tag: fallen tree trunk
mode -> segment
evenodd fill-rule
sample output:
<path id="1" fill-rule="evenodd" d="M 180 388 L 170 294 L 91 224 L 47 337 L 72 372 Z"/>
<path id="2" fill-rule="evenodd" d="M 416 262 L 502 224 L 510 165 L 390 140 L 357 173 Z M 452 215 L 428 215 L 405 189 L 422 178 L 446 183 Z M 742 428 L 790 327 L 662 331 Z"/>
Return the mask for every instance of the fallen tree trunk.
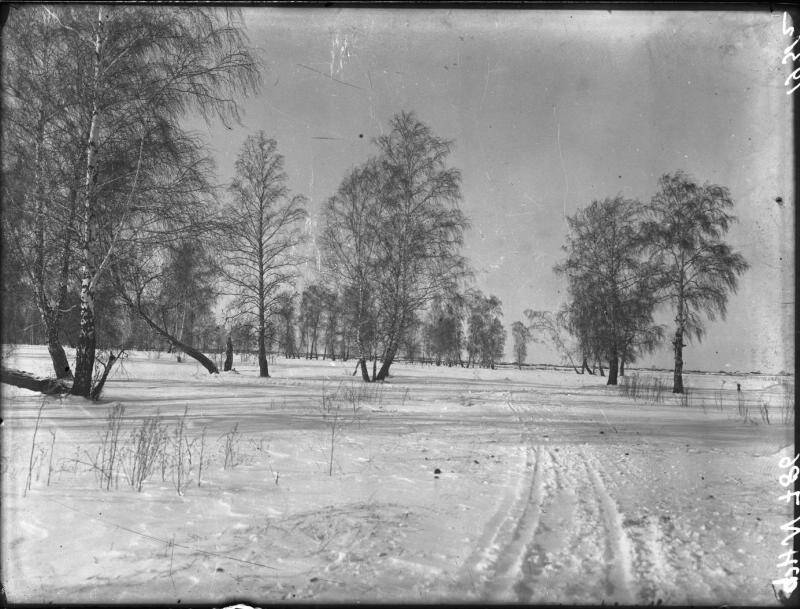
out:
<path id="1" fill-rule="evenodd" d="M 25 389 L 42 393 L 48 395 L 57 395 L 71 392 L 71 383 L 67 379 L 49 378 L 38 377 L 30 373 L 18 370 L 1 368 L 0 371 L 0 382 Z"/>

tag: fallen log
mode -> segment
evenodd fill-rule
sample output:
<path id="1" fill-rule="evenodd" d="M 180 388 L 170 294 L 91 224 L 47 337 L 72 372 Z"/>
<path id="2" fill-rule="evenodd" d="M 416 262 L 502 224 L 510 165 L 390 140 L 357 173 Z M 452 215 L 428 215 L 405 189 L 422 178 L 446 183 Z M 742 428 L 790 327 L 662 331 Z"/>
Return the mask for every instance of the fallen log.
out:
<path id="1" fill-rule="evenodd" d="M 48 395 L 56 395 L 70 392 L 71 384 L 67 379 L 63 379 L 39 377 L 27 372 L 13 369 L 2 368 L 0 371 L 0 382 L 33 391 L 39 392 Z"/>

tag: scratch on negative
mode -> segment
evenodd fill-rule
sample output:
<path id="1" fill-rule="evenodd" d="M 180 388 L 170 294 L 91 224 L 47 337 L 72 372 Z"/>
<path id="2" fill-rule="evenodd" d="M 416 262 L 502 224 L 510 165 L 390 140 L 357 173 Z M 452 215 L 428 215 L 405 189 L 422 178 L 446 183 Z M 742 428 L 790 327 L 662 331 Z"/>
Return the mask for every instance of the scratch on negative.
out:
<path id="1" fill-rule="evenodd" d="M 564 177 L 565 186 L 563 202 L 563 212 L 564 218 L 566 221 L 566 204 L 568 189 L 568 180 L 564 160 L 560 142 L 560 124 L 558 121 L 557 110 L 557 106 L 553 105 L 554 116 L 556 123 L 556 140 L 562 172 Z"/>
<path id="2" fill-rule="evenodd" d="M 353 84 L 340 80 L 304 64 L 297 63 L 296 65 L 316 73 L 330 79 L 335 82 L 351 87 L 361 90 L 365 90 L 363 88 Z"/>

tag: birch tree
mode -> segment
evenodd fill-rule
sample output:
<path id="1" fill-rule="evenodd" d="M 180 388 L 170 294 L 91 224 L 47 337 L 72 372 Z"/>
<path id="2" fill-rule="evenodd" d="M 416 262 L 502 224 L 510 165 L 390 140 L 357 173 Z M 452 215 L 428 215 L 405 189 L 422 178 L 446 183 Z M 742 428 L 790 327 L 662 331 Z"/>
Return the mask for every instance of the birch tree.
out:
<path id="1" fill-rule="evenodd" d="M 96 292 L 101 278 L 126 241 L 157 238 L 174 232 L 172 201 L 187 202 L 179 186 L 185 182 L 182 172 L 192 173 L 195 168 L 172 164 L 176 172 L 169 175 L 154 160 L 165 152 L 166 133 L 185 141 L 178 122 L 190 109 L 207 118 L 237 119 L 236 95 L 250 92 L 258 85 L 258 70 L 231 11 L 203 8 L 79 5 L 75 6 L 36 6 L 21 8 L 49 21 L 53 35 L 34 39 L 33 45 L 46 45 L 55 40 L 63 51 L 56 72 L 68 86 L 56 92 L 63 114 L 72 120 L 70 144 L 58 144 L 57 156 L 74 158 L 83 171 L 75 190 L 74 224 L 67 223 L 76 252 L 66 265 L 79 267 L 80 325 L 72 394 L 90 396 L 96 347 L 95 324 Z M 47 77 L 42 73 L 26 102 L 35 103 L 37 91 L 45 91 Z M 141 195 L 143 183 L 162 195 L 152 200 Z"/>
<path id="2" fill-rule="evenodd" d="M 641 206 L 637 201 L 618 197 L 595 201 L 568 219 L 570 230 L 566 245 L 567 259 L 556 267 L 556 271 L 567 276 L 570 300 L 569 309 L 572 327 L 581 329 L 577 337 L 582 343 L 583 352 L 597 355 L 607 359 L 609 366 L 608 385 L 617 385 L 620 361 L 631 333 L 646 332 L 653 323 L 653 314 L 656 302 L 657 274 L 653 263 L 643 257 L 644 242 L 639 223 Z"/>
<path id="3" fill-rule="evenodd" d="M 303 239 L 303 222 L 307 217 L 305 197 L 298 195 L 291 196 L 286 184 L 287 176 L 284 172 L 284 158 L 277 151 L 277 143 L 262 132 L 247 137 L 235 165 L 235 177 L 230 187 L 231 200 L 224 213 L 228 223 L 223 273 L 235 296 L 234 307 L 240 316 L 250 319 L 256 329 L 258 344 L 259 376 L 269 377 L 267 354 L 267 331 L 269 318 L 277 309 L 277 297 L 281 290 L 293 285 L 300 259 L 297 249 Z"/>
<path id="4" fill-rule="evenodd" d="M 675 311 L 675 330 L 672 342 L 674 357 L 673 393 L 683 393 L 683 358 L 684 340 L 694 338 L 700 341 L 705 333 L 704 318 L 714 320 L 718 314 L 724 320 L 729 294 L 737 290 L 738 277 L 750 267 L 744 258 L 723 240 L 735 218 L 730 212 L 734 204 L 727 188 L 713 184 L 700 185 L 685 172 L 679 171 L 660 177 L 658 191 L 652 198 L 646 210 L 647 220 L 643 228 L 649 245 L 647 249 L 659 266 L 663 298 Z"/>
<path id="5" fill-rule="evenodd" d="M 380 329 L 383 341 L 382 364 L 375 380 L 384 380 L 388 374 L 408 322 L 436 296 L 454 290 L 467 273 L 467 264 L 459 252 L 468 221 L 459 208 L 461 175 L 459 170 L 446 164 L 454 143 L 436 136 L 414 113 L 400 112 L 390 122 L 391 131 L 376 140 L 383 183 L 381 191 L 383 213 L 373 217 L 380 233 L 378 260 L 381 307 L 385 320 Z"/>
<path id="6" fill-rule="evenodd" d="M 2 82 L 3 100 L 2 136 L 3 142 L 3 269 L 13 266 L 31 295 L 44 327 L 48 348 L 57 378 L 71 380 L 73 375 L 60 339 L 61 325 L 71 285 L 74 255 L 74 232 L 80 168 L 79 134 L 81 123 L 79 80 L 72 71 L 74 46 L 57 22 L 41 9 L 13 8 L 9 26 L 4 31 Z"/>
<path id="7" fill-rule="evenodd" d="M 276 295 L 274 312 L 278 319 L 278 343 L 285 357 L 289 358 L 293 358 L 298 356 L 296 344 L 295 327 L 295 294 L 288 290 L 284 290 Z"/>
<path id="8" fill-rule="evenodd" d="M 178 131 L 177 122 L 187 110 L 194 109 L 206 117 L 237 118 L 237 106 L 232 94 L 251 91 L 257 81 L 255 63 L 246 47 L 240 30 L 231 23 L 229 14 L 210 10 L 160 7 L 146 9 L 97 6 L 86 10 L 97 15 L 86 29 L 83 14 L 74 29 L 85 41 L 92 58 L 88 85 L 90 109 L 85 149 L 86 169 L 79 215 L 81 329 L 76 354 L 76 372 L 72 392 L 77 395 L 89 395 L 95 352 L 94 313 L 94 292 L 97 282 L 120 240 L 146 232 L 152 237 L 160 228 L 170 230 L 165 218 L 174 194 L 174 182 L 164 185 L 173 189 L 169 196 L 160 198 L 162 206 L 152 206 L 135 196 L 141 171 L 140 154 L 135 171 L 130 175 L 127 202 L 123 196 L 111 199 L 116 205 L 108 205 L 109 198 L 98 198 L 98 192 L 104 184 L 99 170 L 106 143 L 119 141 L 120 135 L 127 135 L 128 150 L 144 150 L 144 139 L 165 130 Z"/>
<path id="9" fill-rule="evenodd" d="M 326 202 L 323 213 L 323 228 L 319 237 L 319 244 L 324 272 L 331 283 L 342 287 L 343 316 L 354 330 L 354 340 L 357 353 L 357 365 L 365 382 L 372 381 L 367 368 L 367 360 L 374 349 L 375 319 L 374 315 L 377 298 L 376 274 L 378 270 L 377 261 L 380 234 L 375 228 L 375 217 L 382 213 L 381 182 L 380 167 L 375 159 L 351 170 L 345 177 L 334 195 Z"/>
<path id="10" fill-rule="evenodd" d="M 555 348 L 564 363 L 568 363 L 574 369 L 577 374 L 583 374 L 588 369 L 592 373 L 588 366 L 586 352 L 581 352 L 582 346 L 580 341 L 575 339 L 576 333 L 570 330 L 570 317 L 568 309 L 564 307 L 558 311 L 552 311 L 525 309 L 524 315 L 528 323 L 527 328 L 531 340 L 538 343 L 547 344 Z M 580 370 L 577 366 L 575 360 L 577 356 L 582 356 L 583 361 Z"/>
<path id="11" fill-rule="evenodd" d="M 501 320 L 502 314 L 502 303 L 499 298 L 494 295 L 486 296 L 478 289 L 471 289 L 466 293 L 467 319 L 467 338 L 468 366 L 477 363 L 481 366 L 494 369 L 497 362 L 502 359 L 507 334 Z"/>
<path id="12" fill-rule="evenodd" d="M 434 299 L 428 311 L 425 327 L 425 334 L 428 353 L 433 357 L 436 365 L 444 364 L 451 367 L 454 363 L 462 364 L 461 354 L 464 343 L 463 329 L 466 305 L 463 295 L 453 294 L 448 296 L 440 296 Z"/>
<path id="13" fill-rule="evenodd" d="M 513 347 L 517 365 L 520 370 L 521 370 L 527 356 L 527 344 L 530 340 L 530 334 L 526 325 L 520 321 L 515 321 L 512 325 L 512 335 L 514 343 Z"/>
<path id="14" fill-rule="evenodd" d="M 346 299 L 354 299 L 352 307 L 361 377 L 368 382 L 385 379 L 411 322 L 436 296 L 454 290 L 467 273 L 465 261 L 459 251 L 468 222 L 457 206 L 460 199 L 460 172 L 446 165 L 453 143 L 437 137 L 412 113 L 401 112 L 392 119 L 389 133 L 376 139 L 378 154 L 348 174 L 333 197 L 327 201 L 320 243 L 327 272 L 347 288 Z M 372 357 L 373 375 L 369 373 L 365 362 Z"/>

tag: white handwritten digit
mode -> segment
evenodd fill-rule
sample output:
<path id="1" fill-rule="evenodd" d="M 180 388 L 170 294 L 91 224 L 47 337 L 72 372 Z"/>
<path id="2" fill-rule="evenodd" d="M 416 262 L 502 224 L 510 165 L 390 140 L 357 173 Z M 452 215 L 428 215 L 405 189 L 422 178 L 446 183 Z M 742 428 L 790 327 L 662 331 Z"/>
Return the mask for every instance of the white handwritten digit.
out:
<path id="1" fill-rule="evenodd" d="M 795 464 L 800 457 L 800 454 L 797 454 L 792 460 L 787 456 L 782 458 L 779 462 L 779 468 L 787 468 Z"/>
<path id="2" fill-rule="evenodd" d="M 784 85 L 788 86 L 792 80 L 796 80 L 800 79 L 800 68 L 796 68 L 786 79 Z M 791 95 L 799 86 L 800 88 L 800 82 L 798 84 L 788 91 L 787 90 L 787 95 Z"/>
<path id="3" fill-rule="evenodd" d="M 786 35 L 792 36 L 795 29 L 791 26 L 787 27 L 786 22 L 787 24 L 787 16 L 788 16 L 787 12 L 783 12 L 783 34 Z"/>
<path id="4" fill-rule="evenodd" d="M 793 492 L 787 491 L 785 495 L 779 497 L 783 499 L 787 502 L 791 502 L 793 496 L 795 501 L 795 505 L 800 506 L 800 491 L 795 491 Z"/>
<path id="5" fill-rule="evenodd" d="M 792 521 L 785 524 L 781 526 L 780 529 L 789 533 L 789 535 L 782 540 L 781 545 L 785 546 L 789 544 L 798 533 L 800 533 L 800 529 L 796 525 L 799 520 L 800 522 L 800 516 Z"/>
<path id="6" fill-rule="evenodd" d="M 782 64 L 785 65 L 790 56 L 792 61 L 796 61 L 800 55 L 800 54 L 795 54 L 791 52 L 791 51 L 800 39 L 799 36 L 792 44 L 784 50 L 784 56 L 782 60 Z"/>
<path id="7" fill-rule="evenodd" d="M 782 486 L 787 487 L 793 483 L 797 479 L 800 474 L 800 467 L 796 466 L 792 466 L 788 473 L 783 475 L 779 476 L 779 481 Z M 800 69 L 797 70 L 800 71 Z"/>
<path id="8" fill-rule="evenodd" d="M 781 578 L 783 579 L 774 580 L 772 581 L 773 585 L 780 585 L 784 592 L 787 596 L 791 594 L 797 587 L 797 578 Z"/>
<path id="9" fill-rule="evenodd" d="M 779 558 L 783 559 L 782 562 L 777 564 L 778 568 L 797 564 L 798 560 L 793 557 L 796 551 L 792 550 L 779 555 Z"/>

